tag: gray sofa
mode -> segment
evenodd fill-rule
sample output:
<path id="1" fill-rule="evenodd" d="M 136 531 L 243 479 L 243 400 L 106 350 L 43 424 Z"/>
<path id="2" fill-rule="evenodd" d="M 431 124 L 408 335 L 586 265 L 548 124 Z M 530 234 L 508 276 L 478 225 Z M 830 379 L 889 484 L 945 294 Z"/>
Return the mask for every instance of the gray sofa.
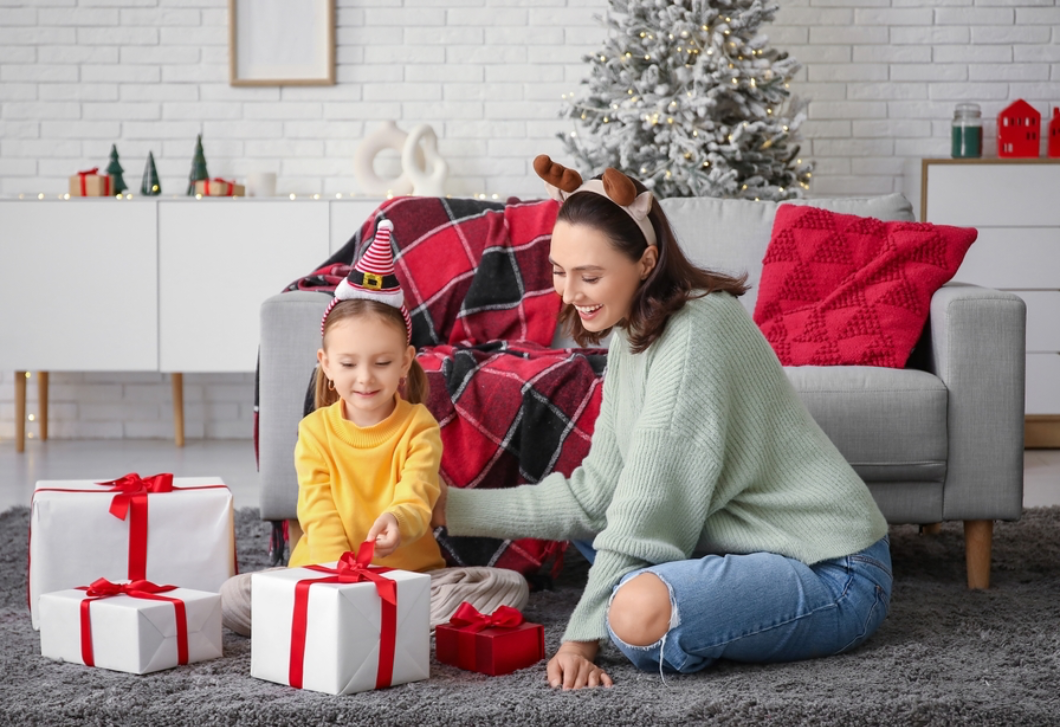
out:
<path id="1" fill-rule="evenodd" d="M 939 290 L 932 299 L 928 324 L 908 368 L 900 370 L 874 367 L 786 367 L 786 371 L 811 413 L 867 484 L 889 522 L 922 524 L 929 532 L 943 521 L 964 521 L 969 588 L 988 588 L 993 520 L 1018 520 L 1022 511 L 1025 307 L 1021 299 L 1009 293 L 952 283 Z M 331 295 L 293 291 L 268 298 L 261 308 L 259 432 L 262 519 L 271 520 L 295 519 L 297 490 L 293 451 L 306 388 L 319 343 L 319 319 Z M 694 262 L 718 271 L 749 274 L 751 286 L 757 285 L 777 203 L 695 198 L 661 202 L 683 247 Z M 914 220 L 912 207 L 898 194 L 866 199 L 818 199 L 798 202 L 836 211 L 887 220 Z M 757 291 L 755 286 L 741 299 L 749 313 L 753 312 Z M 557 335 L 554 346 L 572 345 Z"/>

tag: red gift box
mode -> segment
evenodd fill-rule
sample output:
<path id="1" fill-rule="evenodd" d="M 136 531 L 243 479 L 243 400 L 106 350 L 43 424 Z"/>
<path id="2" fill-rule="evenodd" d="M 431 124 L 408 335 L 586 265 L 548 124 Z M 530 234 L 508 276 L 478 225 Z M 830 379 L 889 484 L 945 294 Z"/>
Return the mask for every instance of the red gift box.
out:
<path id="1" fill-rule="evenodd" d="M 489 616 L 480 613 L 470 604 L 464 601 L 448 624 L 436 626 L 436 657 L 440 662 L 493 676 L 503 675 L 535 664 L 545 657 L 544 630 L 540 624 L 525 622 L 521 613 L 513 608 L 502 606 Z"/>

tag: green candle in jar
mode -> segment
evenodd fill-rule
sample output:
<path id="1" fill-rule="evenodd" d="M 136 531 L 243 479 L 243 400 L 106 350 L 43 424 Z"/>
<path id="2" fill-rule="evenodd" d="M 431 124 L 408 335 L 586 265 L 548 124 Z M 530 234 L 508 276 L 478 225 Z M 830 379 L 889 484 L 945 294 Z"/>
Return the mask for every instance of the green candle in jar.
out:
<path id="1" fill-rule="evenodd" d="M 956 105 L 951 131 L 951 157 L 956 158 L 978 158 L 982 156 L 982 124 L 980 108 L 978 104 L 968 103 L 962 103 Z"/>

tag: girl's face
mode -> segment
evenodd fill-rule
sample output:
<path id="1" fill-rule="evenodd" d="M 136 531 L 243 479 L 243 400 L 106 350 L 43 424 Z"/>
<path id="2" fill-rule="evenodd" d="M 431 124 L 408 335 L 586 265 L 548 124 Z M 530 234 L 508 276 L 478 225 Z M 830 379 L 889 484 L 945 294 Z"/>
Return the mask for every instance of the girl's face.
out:
<path id="1" fill-rule="evenodd" d="M 407 344 L 405 332 L 377 315 L 362 315 L 342 319 L 332 325 L 326 335 L 323 348 L 317 354 L 322 371 L 334 384 L 336 391 L 343 401 L 345 418 L 362 427 L 372 426 L 386 419 L 396 407 L 395 395 L 403 378 L 407 375 L 415 354 L 415 349 Z"/>
<path id="2" fill-rule="evenodd" d="M 636 292 L 656 264 L 657 248 L 648 245 L 639 261 L 633 261 L 613 246 L 607 236 L 596 228 L 559 221 L 555 224 L 552 235 L 550 253 L 555 288 L 565 304 L 574 304 L 584 329 L 594 332 L 607 330 L 627 318 Z"/>

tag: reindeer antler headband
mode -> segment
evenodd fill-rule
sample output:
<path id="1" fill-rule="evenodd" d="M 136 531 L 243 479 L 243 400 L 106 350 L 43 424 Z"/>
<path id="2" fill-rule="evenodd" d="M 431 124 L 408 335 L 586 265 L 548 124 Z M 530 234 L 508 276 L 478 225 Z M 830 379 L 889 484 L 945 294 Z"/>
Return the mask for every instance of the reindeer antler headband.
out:
<path id="1" fill-rule="evenodd" d="M 616 204 L 632 218 L 644 235 L 648 245 L 653 246 L 657 245 L 656 235 L 648 215 L 652 207 L 653 195 L 649 190 L 638 195 L 633 181 L 620 171 L 609 167 L 603 172 L 602 179 L 583 182 L 577 171 L 565 167 L 553 161 L 546 155 L 538 155 L 533 164 L 535 171 L 545 182 L 545 186 L 551 198 L 562 203 L 573 194 L 585 191 L 602 195 Z"/>

